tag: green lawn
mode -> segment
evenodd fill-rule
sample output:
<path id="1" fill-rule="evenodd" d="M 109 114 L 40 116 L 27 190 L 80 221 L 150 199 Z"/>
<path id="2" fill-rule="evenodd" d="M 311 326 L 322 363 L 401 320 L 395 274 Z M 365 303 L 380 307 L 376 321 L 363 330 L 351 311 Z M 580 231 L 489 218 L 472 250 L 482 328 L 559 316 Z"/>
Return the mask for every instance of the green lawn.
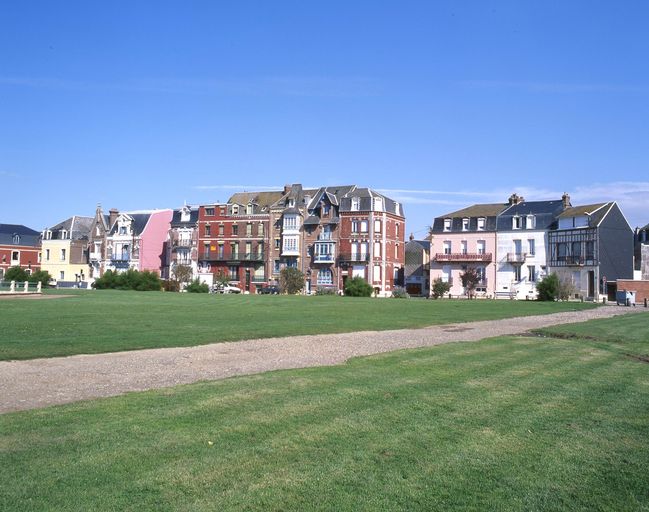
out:
<path id="1" fill-rule="evenodd" d="M 0 511 L 25 511 L 308 510 L 355 511 L 359 510 L 586 511 L 649 511 L 649 365 L 630 355 L 646 354 L 649 343 L 649 314 L 603 321 L 611 331 L 634 331 L 630 342 L 619 336 L 612 343 L 601 322 L 560 328 L 572 338 L 502 337 L 475 343 L 460 343 L 356 359 L 342 366 L 276 372 L 0 416 Z"/>
<path id="2" fill-rule="evenodd" d="M 4 299 L 0 305 L 0 360 L 61 356 L 84 353 L 96 353 L 158 347 L 187 346 L 262 337 L 418 327 L 442 323 L 470 321 L 549 313 L 594 306 L 589 304 L 569 303 L 543 303 L 519 301 L 478 301 L 370 299 L 335 297 L 220 295 L 109 291 L 67 292 L 68 297 L 48 300 Z"/>

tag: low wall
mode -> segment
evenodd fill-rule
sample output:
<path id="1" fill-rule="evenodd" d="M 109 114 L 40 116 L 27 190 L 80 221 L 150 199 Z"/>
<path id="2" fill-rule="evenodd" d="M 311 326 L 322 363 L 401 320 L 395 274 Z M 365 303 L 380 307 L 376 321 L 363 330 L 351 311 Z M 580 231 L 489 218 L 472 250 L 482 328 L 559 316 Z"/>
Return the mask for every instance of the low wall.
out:
<path id="1" fill-rule="evenodd" d="M 642 304 L 646 297 L 649 301 L 649 280 L 643 280 L 641 281 L 633 280 L 617 279 L 617 290 L 620 291 L 626 290 L 629 291 L 636 291 L 636 304 Z"/>

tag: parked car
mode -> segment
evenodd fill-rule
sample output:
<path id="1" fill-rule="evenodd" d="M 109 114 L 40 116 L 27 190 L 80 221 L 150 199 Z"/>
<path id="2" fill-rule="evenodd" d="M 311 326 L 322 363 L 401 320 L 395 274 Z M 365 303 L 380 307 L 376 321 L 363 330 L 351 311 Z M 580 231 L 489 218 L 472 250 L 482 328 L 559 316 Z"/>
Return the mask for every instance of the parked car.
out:
<path id="1" fill-rule="evenodd" d="M 274 285 L 268 285 L 262 287 L 259 292 L 261 294 L 275 294 L 275 295 L 280 293 L 280 290 L 278 286 Z"/>
<path id="2" fill-rule="evenodd" d="M 241 289 L 231 283 L 225 285 L 217 283 L 217 284 L 213 285 L 211 291 L 212 293 L 229 294 L 236 294 L 241 293 Z"/>

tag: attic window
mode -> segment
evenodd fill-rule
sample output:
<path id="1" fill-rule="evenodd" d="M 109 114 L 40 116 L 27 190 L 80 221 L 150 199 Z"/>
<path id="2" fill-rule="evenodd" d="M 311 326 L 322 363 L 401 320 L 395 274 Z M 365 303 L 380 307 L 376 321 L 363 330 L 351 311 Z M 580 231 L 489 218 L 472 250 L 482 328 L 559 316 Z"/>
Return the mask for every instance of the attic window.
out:
<path id="1" fill-rule="evenodd" d="M 215 213 L 214 208 L 205 208 L 205 215 L 208 216 L 214 216 Z"/>
<path id="2" fill-rule="evenodd" d="M 60 235 L 61 233 L 61 239 L 66 239 L 68 235 L 68 232 L 65 230 L 61 230 Z"/>
<path id="3" fill-rule="evenodd" d="M 512 218 L 512 229 L 521 229 L 521 218 L 517 215 Z"/>
<path id="4" fill-rule="evenodd" d="M 239 213 L 239 206 L 237 205 L 233 205 L 232 208 L 232 214 L 234 215 L 238 215 Z"/>
<path id="5" fill-rule="evenodd" d="M 323 202 L 322 205 L 321 209 L 321 213 L 324 217 L 324 215 L 328 215 L 330 211 L 330 205 L 327 203 Z"/>
<path id="6" fill-rule="evenodd" d="M 443 231 L 447 232 L 451 231 L 452 227 L 452 219 L 448 218 L 446 219 L 444 219 L 444 224 Z"/>
<path id="7" fill-rule="evenodd" d="M 373 199 L 374 207 L 374 211 L 383 211 L 383 199 L 380 197 L 374 197 Z"/>
<path id="8" fill-rule="evenodd" d="M 468 231 L 469 229 L 469 218 L 463 218 L 462 221 L 462 231 Z"/>
<path id="9" fill-rule="evenodd" d="M 253 206 L 250 202 L 246 207 L 246 214 L 253 214 Z"/>
<path id="10" fill-rule="evenodd" d="M 13 244 L 14 244 L 18 245 L 20 242 L 20 235 L 16 234 L 14 234 L 13 237 Z"/>
<path id="11" fill-rule="evenodd" d="M 478 231 L 482 231 L 485 230 L 486 220 L 484 217 L 481 217 L 477 219 L 477 229 Z"/>
<path id="12" fill-rule="evenodd" d="M 526 220 L 526 229 L 534 229 L 535 227 L 535 216 L 533 215 L 527 215 Z"/>
<path id="13" fill-rule="evenodd" d="M 295 205 L 295 200 L 292 198 L 291 198 L 287 200 L 287 206 L 290 207 L 294 207 Z"/>
<path id="14" fill-rule="evenodd" d="M 354 211 L 358 211 L 360 208 L 360 198 L 358 197 L 353 197 L 351 200 L 351 210 Z"/>

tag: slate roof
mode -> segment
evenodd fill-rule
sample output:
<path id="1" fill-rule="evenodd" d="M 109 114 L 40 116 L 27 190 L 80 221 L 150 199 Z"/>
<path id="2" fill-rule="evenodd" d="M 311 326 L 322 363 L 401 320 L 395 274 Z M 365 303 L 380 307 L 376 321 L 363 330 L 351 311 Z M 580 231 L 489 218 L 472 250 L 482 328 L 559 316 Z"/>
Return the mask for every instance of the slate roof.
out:
<path id="1" fill-rule="evenodd" d="M 499 203 L 495 204 L 475 204 L 465 208 L 437 217 L 440 218 L 460 218 L 483 217 L 489 217 L 496 216 L 508 207 L 508 205 L 503 203 Z"/>
<path id="2" fill-rule="evenodd" d="M 558 215 L 564 211 L 563 202 L 560 198 L 559 200 L 543 201 L 526 201 L 510 206 L 497 216 L 497 231 L 503 231 L 512 230 L 512 217 L 517 216 L 524 217 L 528 215 L 534 215 L 536 225 L 535 229 L 540 230 L 551 229 L 555 225 Z"/>
<path id="3" fill-rule="evenodd" d="M 197 223 L 199 215 L 199 211 L 198 207 L 187 207 L 190 208 L 190 217 L 188 221 L 181 221 L 183 208 L 173 210 L 172 219 L 170 223 L 171 227 L 182 227 L 193 226 Z"/>
<path id="4" fill-rule="evenodd" d="M 13 239 L 14 235 L 20 235 L 20 241 L 18 245 L 34 247 L 39 245 L 40 233 L 23 225 L 7 224 L 0 224 L 0 244 L 5 245 L 14 245 Z"/>
<path id="5" fill-rule="evenodd" d="M 366 188 L 354 188 L 344 195 L 340 203 L 340 211 L 347 212 L 353 211 L 351 207 L 352 203 L 352 198 L 356 197 L 360 199 L 360 203 L 358 211 L 374 211 L 373 198 L 375 197 L 379 197 L 383 199 L 383 211 L 401 216 L 405 216 L 402 205 L 399 203 L 372 189 Z"/>
<path id="6" fill-rule="evenodd" d="M 125 215 L 129 217 L 133 220 L 132 224 L 133 230 L 133 235 L 137 236 L 141 234 L 145 228 L 148 222 L 150 217 L 153 212 L 143 213 L 137 213 L 121 212 L 120 215 Z M 116 234 L 118 230 L 118 224 L 119 223 L 115 222 L 111 229 L 110 234 L 111 236 Z"/>
<path id="7" fill-rule="evenodd" d="M 73 216 L 69 218 L 47 229 L 47 230 L 52 232 L 51 239 L 61 239 L 60 236 L 62 230 L 68 231 L 69 239 L 76 240 L 88 238 L 92 225 L 94 222 L 94 217 Z"/>
<path id="8" fill-rule="evenodd" d="M 607 202 L 605 203 L 600 203 L 578 206 L 566 209 L 563 213 L 558 216 L 559 219 L 585 216 L 589 217 L 589 226 L 597 226 L 606 215 L 614 204 L 614 202 Z"/>
<path id="9" fill-rule="evenodd" d="M 405 249 L 407 252 L 412 251 L 416 251 L 422 249 L 426 251 L 430 251 L 430 247 L 431 245 L 429 240 L 409 240 L 405 245 Z"/>
<path id="10" fill-rule="evenodd" d="M 268 192 L 244 192 L 233 194 L 227 202 L 230 203 L 242 205 L 246 205 L 250 203 L 257 204 L 261 210 L 270 206 L 277 202 L 284 194 L 280 191 L 272 191 Z"/>

